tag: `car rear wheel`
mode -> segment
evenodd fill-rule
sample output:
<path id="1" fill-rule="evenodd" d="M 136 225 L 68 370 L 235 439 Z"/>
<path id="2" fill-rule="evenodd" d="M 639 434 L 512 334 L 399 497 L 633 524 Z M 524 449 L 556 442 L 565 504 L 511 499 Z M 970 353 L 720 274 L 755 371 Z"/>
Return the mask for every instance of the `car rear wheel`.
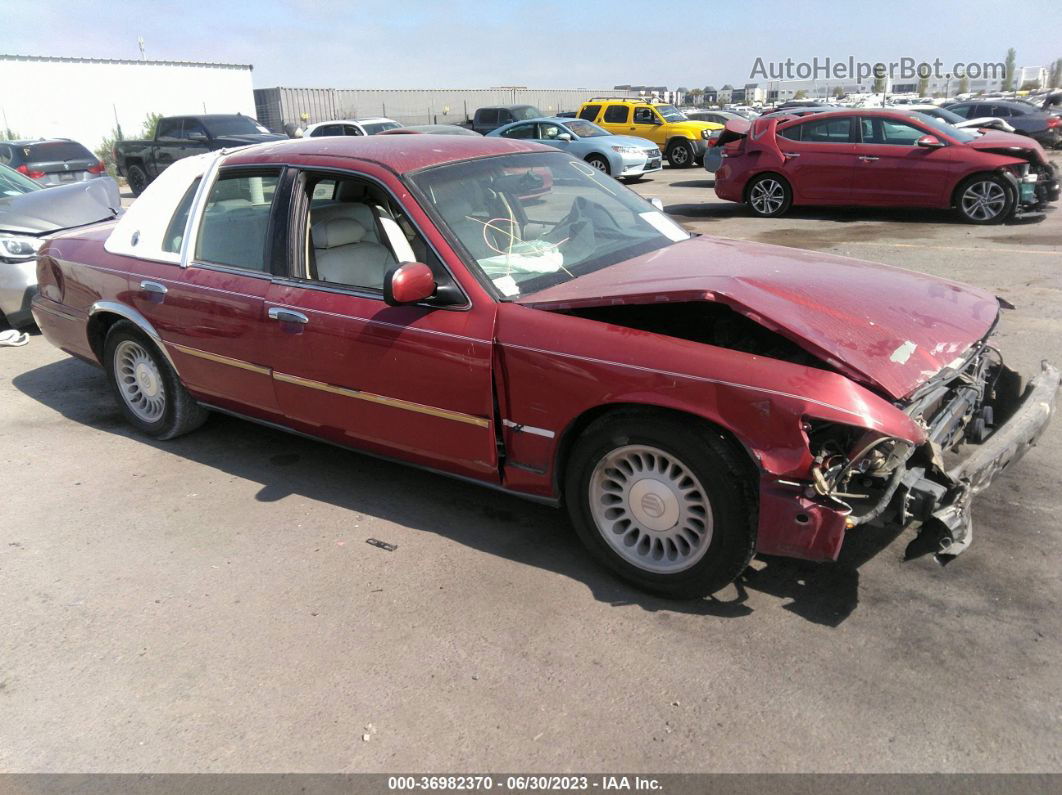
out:
<path id="1" fill-rule="evenodd" d="M 139 165 L 132 165 L 128 167 L 126 176 L 129 187 L 134 197 L 138 197 L 146 188 L 148 184 L 148 178 L 145 171 Z"/>
<path id="2" fill-rule="evenodd" d="M 141 432 L 159 439 L 170 439 L 195 429 L 205 421 L 209 413 L 193 399 L 180 382 L 175 372 L 152 340 L 128 322 L 120 322 L 112 326 L 107 335 L 104 347 L 104 359 L 107 376 L 119 406 L 130 423 Z"/>
<path id="3" fill-rule="evenodd" d="M 962 219 L 969 223 L 986 225 L 1000 223 L 1010 216 L 1014 209 L 1015 201 L 1012 188 L 1002 179 L 995 175 L 983 174 L 972 177 L 960 186 L 957 192 L 956 206 Z"/>
<path id="4" fill-rule="evenodd" d="M 753 554 L 755 538 L 751 484 L 731 447 L 706 425 L 692 427 L 667 418 L 625 413 L 607 416 L 589 426 L 579 439 L 566 468 L 565 498 L 571 520 L 581 540 L 596 559 L 622 578 L 647 591 L 675 598 L 697 598 L 713 593 L 739 577 Z"/>
<path id="5" fill-rule="evenodd" d="M 604 158 L 598 155 L 591 155 L 586 158 L 586 162 L 598 170 L 606 174 L 610 174 L 610 169 L 608 161 Z"/>
<path id="6" fill-rule="evenodd" d="M 792 200 L 792 193 L 788 184 L 782 177 L 772 174 L 763 174 L 753 179 L 747 190 L 747 202 L 754 214 L 763 217 L 775 217 L 784 214 L 790 207 Z"/>
<path id="7" fill-rule="evenodd" d="M 692 145 L 688 140 L 682 139 L 677 139 L 672 142 L 667 151 L 667 158 L 670 166 L 674 168 L 687 168 L 692 167 L 695 163 L 695 153 Z"/>

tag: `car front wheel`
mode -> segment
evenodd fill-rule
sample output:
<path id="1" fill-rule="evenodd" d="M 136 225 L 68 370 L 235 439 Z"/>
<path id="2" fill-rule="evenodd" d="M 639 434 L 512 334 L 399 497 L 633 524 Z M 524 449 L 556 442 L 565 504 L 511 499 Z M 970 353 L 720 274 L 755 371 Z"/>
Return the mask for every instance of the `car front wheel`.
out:
<path id="1" fill-rule="evenodd" d="M 606 174 L 610 174 L 610 169 L 608 161 L 605 158 L 598 155 L 591 155 L 585 159 L 587 163 L 596 169 Z"/>
<path id="2" fill-rule="evenodd" d="M 960 215 L 966 222 L 984 225 L 1000 223 L 1013 213 L 1015 201 L 1013 191 L 1007 183 L 997 175 L 985 175 L 972 176 L 958 189 L 956 205 Z"/>
<path id="3" fill-rule="evenodd" d="M 697 598 L 713 593 L 739 577 L 753 554 L 755 536 L 752 490 L 747 475 L 730 446 L 712 429 L 660 417 L 618 414 L 594 422 L 579 438 L 566 471 L 565 501 L 576 532 L 594 557 L 622 578 L 647 591 L 674 598 Z"/>
<path id="4" fill-rule="evenodd" d="M 761 217 L 776 217 L 785 213 L 790 207 L 792 200 L 792 192 L 787 182 L 782 178 L 773 174 L 763 174 L 753 179 L 747 190 L 747 202 L 753 213 Z"/>
<path id="5" fill-rule="evenodd" d="M 692 167 L 695 163 L 695 153 L 692 144 L 688 141 L 684 139 L 677 139 L 672 142 L 667 151 L 667 158 L 670 166 L 674 168 L 687 168 Z"/>
<path id="6" fill-rule="evenodd" d="M 195 429 L 205 421 L 208 412 L 194 400 L 180 382 L 175 372 L 153 341 L 132 324 L 122 321 L 111 327 L 105 340 L 104 359 L 107 376 L 118 405 L 132 426 L 144 434 L 160 439 L 170 439 Z"/>

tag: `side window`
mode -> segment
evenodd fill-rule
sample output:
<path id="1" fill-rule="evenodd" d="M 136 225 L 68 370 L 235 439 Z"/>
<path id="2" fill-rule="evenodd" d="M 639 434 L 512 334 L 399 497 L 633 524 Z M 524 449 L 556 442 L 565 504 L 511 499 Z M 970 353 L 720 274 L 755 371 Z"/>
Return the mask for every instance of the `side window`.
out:
<path id="1" fill-rule="evenodd" d="M 1013 113 L 1011 108 L 999 105 L 989 107 L 984 115 L 988 115 L 998 117 L 1008 117 L 1018 114 Z"/>
<path id="2" fill-rule="evenodd" d="M 503 137 L 519 139 L 532 139 L 536 138 L 536 124 L 518 124 L 501 133 Z"/>
<path id="3" fill-rule="evenodd" d="M 12 156 L 10 147 L 2 144 L 0 144 L 0 163 L 7 164 L 11 162 Z"/>
<path id="4" fill-rule="evenodd" d="M 801 127 L 799 140 L 806 142 L 831 143 L 851 143 L 851 122 L 850 117 L 842 117 L 807 121 L 797 126 Z"/>
<path id="5" fill-rule="evenodd" d="M 887 145 L 914 146 L 916 141 L 926 133 L 920 129 L 906 123 L 887 119 L 880 119 L 883 140 L 881 142 Z"/>
<path id="6" fill-rule="evenodd" d="M 335 200 L 319 206 L 310 205 L 306 234 L 304 273 L 294 275 L 303 280 L 382 293 L 385 272 L 401 263 L 417 261 L 429 264 L 440 283 L 451 280 L 445 268 L 407 218 L 401 207 L 385 190 L 366 180 L 311 173 L 306 175 L 305 190 L 315 197 L 321 184 L 333 185 Z"/>
<path id="7" fill-rule="evenodd" d="M 182 127 L 181 137 L 185 139 L 204 141 L 207 139 L 207 132 L 202 123 L 194 119 L 186 119 Z"/>
<path id="8" fill-rule="evenodd" d="M 357 126 L 351 125 L 343 125 L 343 134 L 347 136 L 358 136 L 363 135 L 362 131 Z"/>
<path id="9" fill-rule="evenodd" d="M 339 136 L 343 135 L 343 130 L 342 125 L 330 124 L 316 128 L 311 135 L 311 137 L 324 137 Z"/>
<path id="10" fill-rule="evenodd" d="M 178 118 L 159 119 L 156 135 L 157 139 L 176 139 L 180 137 L 181 124 L 183 120 Z"/>
<path id="11" fill-rule="evenodd" d="M 550 123 L 542 123 L 538 125 L 539 127 L 539 140 L 556 140 L 560 134 L 568 132 L 567 130 L 562 129 L 559 125 Z"/>
<path id="12" fill-rule="evenodd" d="M 180 253 L 183 240 L 189 212 L 202 178 L 196 178 L 188 189 L 178 205 L 174 214 L 165 232 L 162 243 L 162 251 L 172 253 Z"/>
<path id="13" fill-rule="evenodd" d="M 606 108 L 603 120 L 606 123 L 620 124 L 627 123 L 630 115 L 630 110 L 628 106 L 622 105 L 611 105 Z"/>
<path id="14" fill-rule="evenodd" d="M 505 109 L 498 110 L 498 119 L 499 123 L 504 124 L 511 123 L 515 120 L 512 114 L 509 110 Z"/>
<path id="15" fill-rule="evenodd" d="M 804 125 L 798 124 L 786 128 L 777 130 L 777 135 L 792 141 L 801 141 L 801 130 Z"/>
<path id="16" fill-rule="evenodd" d="M 579 118 L 593 122 L 596 120 L 601 109 L 601 105 L 586 105 L 579 112 Z"/>
<path id="17" fill-rule="evenodd" d="M 195 258 L 201 261 L 268 273 L 267 240 L 271 207 L 279 180 L 279 171 L 250 174 L 244 171 L 221 173 L 208 195 L 197 239 Z"/>
<path id="18" fill-rule="evenodd" d="M 498 123 L 498 109 L 483 109 L 477 112 L 478 120 L 481 124 L 494 124 Z"/>
<path id="19" fill-rule="evenodd" d="M 965 118 L 970 118 L 970 111 L 972 106 L 968 104 L 950 106 L 948 109 Z"/>
<path id="20" fill-rule="evenodd" d="M 323 179 L 315 184 L 311 198 L 312 202 L 321 202 L 334 200 L 335 196 L 336 181 L 333 179 Z"/>
<path id="21" fill-rule="evenodd" d="M 656 116 L 652 108 L 646 107 L 639 107 L 634 109 L 634 124 L 654 124 L 657 120 Z"/>

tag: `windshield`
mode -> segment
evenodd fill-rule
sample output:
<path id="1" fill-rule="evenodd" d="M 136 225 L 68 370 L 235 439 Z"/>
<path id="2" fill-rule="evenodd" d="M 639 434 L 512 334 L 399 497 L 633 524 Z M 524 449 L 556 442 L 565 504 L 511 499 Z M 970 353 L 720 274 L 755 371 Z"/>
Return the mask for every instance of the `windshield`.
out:
<path id="1" fill-rule="evenodd" d="M 397 122 L 389 121 L 383 122 L 360 123 L 367 135 L 374 135 L 386 130 L 397 129 L 403 126 Z"/>
<path id="2" fill-rule="evenodd" d="M 543 117 L 543 115 L 535 106 L 515 106 L 509 109 L 514 119 L 517 121 L 529 120 Z"/>
<path id="3" fill-rule="evenodd" d="M 505 300 L 517 298 L 689 238 L 689 234 L 653 206 L 594 167 L 560 152 L 507 155 L 461 162 L 426 170 L 414 176 L 412 180 L 465 250 L 472 264 Z"/>
<path id="4" fill-rule="evenodd" d="M 590 122 L 581 119 L 577 120 L 565 121 L 564 126 L 574 134 L 580 138 L 586 138 L 606 136 L 612 135 L 600 127 Z"/>
<path id="5" fill-rule="evenodd" d="M 0 196 L 15 196 L 37 190 L 43 189 L 42 186 L 30 179 L 25 177 L 18 172 L 4 165 L 0 165 Z"/>
<path id="6" fill-rule="evenodd" d="M 242 116 L 202 119 L 212 137 L 218 137 L 234 135 L 246 135 L 269 134 L 269 130 L 251 118 Z"/>
<path id="7" fill-rule="evenodd" d="M 656 105 L 655 107 L 658 113 L 668 122 L 674 122 L 687 121 L 688 119 L 685 115 L 672 105 Z"/>
<path id="8" fill-rule="evenodd" d="M 914 112 L 910 115 L 917 120 L 933 127 L 950 137 L 961 142 L 966 143 L 975 140 L 980 134 L 971 130 L 958 128 L 941 119 L 918 112 Z"/>

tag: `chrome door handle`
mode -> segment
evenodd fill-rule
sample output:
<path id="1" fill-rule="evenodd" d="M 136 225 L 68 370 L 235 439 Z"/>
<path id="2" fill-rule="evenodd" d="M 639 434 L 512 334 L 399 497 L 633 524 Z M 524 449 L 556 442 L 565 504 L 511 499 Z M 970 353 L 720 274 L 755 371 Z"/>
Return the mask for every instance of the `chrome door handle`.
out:
<path id="1" fill-rule="evenodd" d="M 876 156 L 864 156 L 859 156 L 859 159 L 865 162 L 877 161 L 880 158 Z"/>
<path id="2" fill-rule="evenodd" d="M 284 323 L 294 323 L 304 325 L 308 323 L 308 317 L 302 313 L 278 307 L 269 307 L 268 312 L 269 318 Z"/>
<path id="3" fill-rule="evenodd" d="M 789 159 L 798 157 L 801 155 L 798 153 L 784 152 L 783 155 L 786 159 Z"/>
<path id="4" fill-rule="evenodd" d="M 146 294 L 146 300 L 152 303 L 159 304 L 164 302 L 165 296 L 168 291 L 167 287 L 161 283 L 149 280 L 144 280 L 140 282 L 140 290 Z"/>

